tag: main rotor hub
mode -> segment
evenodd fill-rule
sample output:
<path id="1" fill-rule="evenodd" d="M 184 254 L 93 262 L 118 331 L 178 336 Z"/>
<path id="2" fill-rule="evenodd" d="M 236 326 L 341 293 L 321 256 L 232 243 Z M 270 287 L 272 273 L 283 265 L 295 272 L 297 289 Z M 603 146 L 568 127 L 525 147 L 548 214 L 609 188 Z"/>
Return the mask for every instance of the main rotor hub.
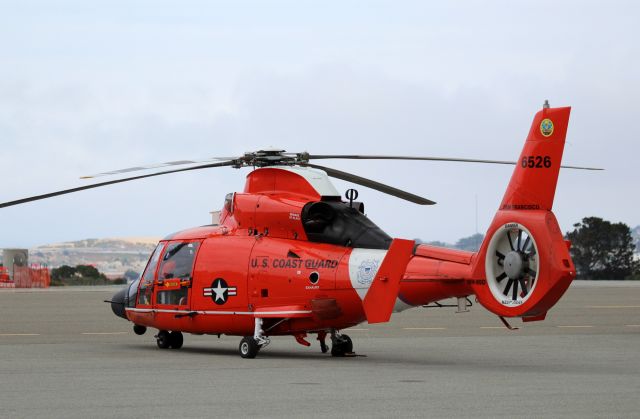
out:
<path id="1" fill-rule="evenodd" d="M 272 148 L 274 149 L 266 149 L 253 152 L 246 152 L 243 156 L 236 160 L 234 160 L 233 168 L 239 168 L 249 166 L 258 167 L 281 166 L 292 166 L 298 164 L 301 160 L 299 157 L 306 154 L 308 157 L 308 153 L 300 153 L 298 154 L 288 153 L 284 150 Z"/>
<path id="2" fill-rule="evenodd" d="M 522 254 L 517 251 L 511 251 L 506 254 L 504 261 L 504 270 L 507 275 L 510 279 L 517 279 L 522 277 L 524 273 L 525 265 L 525 261 Z"/>

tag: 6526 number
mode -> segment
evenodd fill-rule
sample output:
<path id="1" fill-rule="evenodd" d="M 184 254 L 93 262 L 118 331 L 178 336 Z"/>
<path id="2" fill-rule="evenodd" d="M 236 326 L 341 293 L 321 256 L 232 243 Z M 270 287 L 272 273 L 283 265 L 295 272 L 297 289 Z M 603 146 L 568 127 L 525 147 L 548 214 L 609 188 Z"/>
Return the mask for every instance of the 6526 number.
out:
<path id="1" fill-rule="evenodd" d="M 551 168 L 551 160 L 550 156 L 524 156 L 521 161 L 521 166 L 524 168 Z"/>

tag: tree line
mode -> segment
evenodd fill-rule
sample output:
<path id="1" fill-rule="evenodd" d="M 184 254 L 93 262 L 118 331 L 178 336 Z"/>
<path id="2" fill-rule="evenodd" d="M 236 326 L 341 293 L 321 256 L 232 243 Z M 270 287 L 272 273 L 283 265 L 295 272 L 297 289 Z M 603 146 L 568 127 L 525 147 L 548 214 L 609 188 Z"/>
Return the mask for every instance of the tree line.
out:
<path id="1" fill-rule="evenodd" d="M 570 252 L 576 268 L 578 279 L 593 280 L 614 280 L 629 279 L 640 280 L 640 260 L 635 258 L 636 245 L 629 226 L 623 223 L 613 223 L 598 217 L 584 217 L 581 222 L 574 224 L 574 230 L 566 233 L 565 238 L 571 242 Z"/>
<path id="2" fill-rule="evenodd" d="M 51 277 L 51 285 L 54 286 L 77 285 L 97 285 L 122 284 L 127 281 L 123 279 L 110 280 L 94 266 L 88 265 L 78 265 L 74 267 L 67 265 L 63 265 L 57 268 L 53 268 L 50 273 Z"/>

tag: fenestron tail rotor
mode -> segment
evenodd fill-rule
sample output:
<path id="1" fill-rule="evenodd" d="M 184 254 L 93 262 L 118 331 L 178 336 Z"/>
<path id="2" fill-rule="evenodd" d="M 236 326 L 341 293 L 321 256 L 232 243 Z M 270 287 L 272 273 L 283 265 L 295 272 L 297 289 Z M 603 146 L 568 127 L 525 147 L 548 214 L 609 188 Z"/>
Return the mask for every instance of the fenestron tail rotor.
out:
<path id="1" fill-rule="evenodd" d="M 517 223 L 507 223 L 497 230 L 491 239 L 487 250 L 486 263 L 486 278 L 493 295 L 501 304 L 509 306 L 514 305 L 521 305 L 531 293 L 536 284 L 539 270 L 539 260 L 537 246 L 533 237 L 527 228 Z"/>

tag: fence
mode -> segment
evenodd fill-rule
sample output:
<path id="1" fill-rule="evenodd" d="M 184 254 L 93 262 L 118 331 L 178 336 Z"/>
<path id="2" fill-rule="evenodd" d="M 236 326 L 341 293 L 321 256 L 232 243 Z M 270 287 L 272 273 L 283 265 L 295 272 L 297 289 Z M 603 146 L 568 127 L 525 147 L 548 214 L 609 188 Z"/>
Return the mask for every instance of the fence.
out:
<path id="1" fill-rule="evenodd" d="M 15 284 L 15 288 L 48 288 L 50 285 L 50 274 L 49 270 L 46 266 L 34 264 L 28 267 L 14 267 L 13 282 Z"/>

